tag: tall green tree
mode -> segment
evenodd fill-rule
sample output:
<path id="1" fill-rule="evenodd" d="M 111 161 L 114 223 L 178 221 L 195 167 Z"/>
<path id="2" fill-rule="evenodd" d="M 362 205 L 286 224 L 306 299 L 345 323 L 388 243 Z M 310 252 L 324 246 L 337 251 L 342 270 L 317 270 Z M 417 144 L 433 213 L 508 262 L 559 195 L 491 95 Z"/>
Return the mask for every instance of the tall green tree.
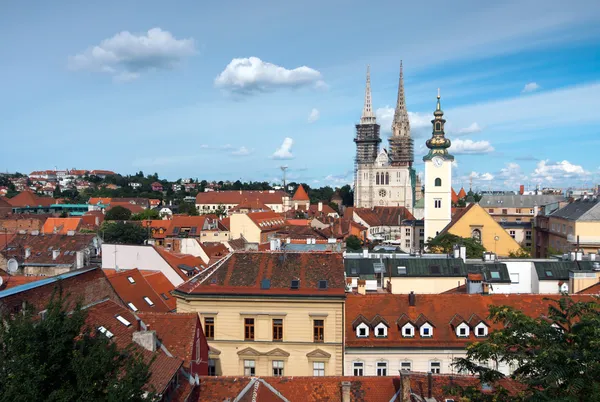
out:
<path id="1" fill-rule="evenodd" d="M 478 362 L 496 362 L 517 367 L 510 377 L 524 386 L 523 395 L 515 396 L 503 395 L 501 387 L 495 400 L 502 401 L 600 401 L 600 306 L 598 298 L 582 301 L 564 295 L 557 299 L 548 299 L 549 306 L 546 314 L 538 317 L 530 317 L 519 310 L 509 306 L 491 306 L 489 319 L 493 322 L 501 325 L 501 329 L 491 332 L 487 340 L 471 344 L 467 349 L 467 357 L 455 360 L 455 364 L 459 369 L 478 374 L 482 382 L 495 383 L 505 376 L 498 371 L 479 364 Z M 489 391 L 483 392 L 474 387 L 454 389 L 455 394 L 464 396 L 466 401 L 491 400 Z"/>
<path id="2" fill-rule="evenodd" d="M 132 214 L 132 212 L 128 209 L 122 206 L 118 205 L 108 210 L 105 215 L 105 220 L 111 221 L 114 220 L 125 221 L 130 219 Z"/>
<path id="3" fill-rule="evenodd" d="M 351 235 L 347 237 L 346 242 L 346 248 L 349 250 L 358 251 L 356 250 L 361 250 L 363 242 L 355 235 Z"/>
<path id="4" fill-rule="evenodd" d="M 483 254 L 486 250 L 484 246 L 476 240 L 471 238 L 465 238 L 449 233 L 444 233 L 437 236 L 433 239 L 430 238 L 426 245 L 431 252 L 438 253 L 452 253 L 454 245 L 464 245 L 466 248 L 466 254 L 467 258 L 481 258 Z"/>
<path id="5" fill-rule="evenodd" d="M 116 221 L 104 221 L 101 227 L 100 231 L 104 242 L 109 243 L 122 244 L 142 245 L 148 238 L 148 229 L 137 223 Z"/>
<path id="6" fill-rule="evenodd" d="M 138 221 L 143 220 L 147 220 L 160 219 L 160 215 L 158 211 L 154 209 L 146 209 L 141 212 L 136 214 L 131 215 L 131 220 L 136 220 Z"/>
<path id="7" fill-rule="evenodd" d="M 43 319 L 28 306 L 22 313 L 11 315 L 4 311 L 0 323 L 0 402 L 59 401 L 151 401 L 155 398 L 154 394 L 145 395 L 144 386 L 150 377 L 148 366 L 132 347 L 121 351 L 105 336 L 86 326 L 86 313 L 78 303 L 74 309 L 68 308 L 60 290 L 51 299 Z"/>

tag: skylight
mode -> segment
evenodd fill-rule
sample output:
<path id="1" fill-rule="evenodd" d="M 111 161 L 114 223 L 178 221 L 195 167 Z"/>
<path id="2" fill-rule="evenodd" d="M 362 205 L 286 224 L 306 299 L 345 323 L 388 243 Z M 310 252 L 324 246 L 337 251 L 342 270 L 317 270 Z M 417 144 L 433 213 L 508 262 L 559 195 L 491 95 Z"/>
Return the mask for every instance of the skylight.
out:
<path id="1" fill-rule="evenodd" d="M 551 277 L 553 277 L 553 272 L 550 270 L 546 270 L 545 272 L 546 276 Z"/>
<path id="2" fill-rule="evenodd" d="M 121 323 L 127 327 L 131 326 L 131 323 L 126 319 L 120 315 L 117 315 L 115 318 L 121 322 Z"/>
<path id="3" fill-rule="evenodd" d="M 144 300 L 151 306 L 155 305 L 154 304 L 149 297 L 144 297 Z"/>
<path id="4" fill-rule="evenodd" d="M 407 268 L 404 266 L 398 266 L 397 269 L 398 274 L 401 275 L 406 275 L 407 273 Z"/>
<path id="5" fill-rule="evenodd" d="M 132 284 L 136 283 L 133 277 L 129 276 L 127 278 L 130 283 Z"/>
<path id="6" fill-rule="evenodd" d="M 497 271 L 491 271 L 490 274 L 492 279 L 500 279 L 500 273 Z"/>
<path id="7" fill-rule="evenodd" d="M 138 309 L 133 303 L 129 302 L 128 305 L 134 312 L 138 311 Z"/>

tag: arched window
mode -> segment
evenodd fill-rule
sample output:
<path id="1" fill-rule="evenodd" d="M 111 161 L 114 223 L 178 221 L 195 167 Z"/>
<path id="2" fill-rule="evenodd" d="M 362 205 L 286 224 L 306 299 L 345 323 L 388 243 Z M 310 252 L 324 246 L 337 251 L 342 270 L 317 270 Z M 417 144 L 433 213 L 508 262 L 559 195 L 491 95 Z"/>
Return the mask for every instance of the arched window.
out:
<path id="1" fill-rule="evenodd" d="M 437 187 L 441 186 L 442 183 L 441 178 L 436 178 L 435 181 L 435 186 Z"/>
<path id="2" fill-rule="evenodd" d="M 376 184 L 379 185 L 380 183 L 380 175 L 378 171 L 376 174 Z"/>
<path id="3" fill-rule="evenodd" d="M 481 242 L 481 231 L 478 229 L 474 229 L 472 232 L 472 238 L 478 242 Z"/>
<path id="4" fill-rule="evenodd" d="M 385 184 L 388 185 L 389 183 L 389 174 L 387 171 L 385 174 Z"/>
<path id="5" fill-rule="evenodd" d="M 437 122 L 435 126 L 435 130 L 438 131 L 442 130 L 441 129 L 441 123 L 439 122 Z"/>

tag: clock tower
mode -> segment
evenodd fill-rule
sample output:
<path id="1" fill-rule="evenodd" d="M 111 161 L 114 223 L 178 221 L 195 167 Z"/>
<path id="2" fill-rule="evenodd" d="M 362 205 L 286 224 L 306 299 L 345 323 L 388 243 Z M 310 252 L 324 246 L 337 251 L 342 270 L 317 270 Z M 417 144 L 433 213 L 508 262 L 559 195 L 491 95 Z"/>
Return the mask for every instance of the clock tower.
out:
<path id="1" fill-rule="evenodd" d="M 424 231 L 425 243 L 431 238 L 435 238 L 451 221 L 451 204 L 452 164 L 454 157 L 448 153 L 448 149 L 451 145 L 451 141 L 445 137 L 444 129 L 444 125 L 446 121 L 443 117 L 443 112 L 441 108 L 439 89 L 438 91 L 436 111 L 434 111 L 433 130 L 432 137 L 426 141 L 426 145 L 429 150 L 428 154 L 423 157 L 425 165 L 425 175 L 424 184 L 425 188 L 424 203 Z"/>

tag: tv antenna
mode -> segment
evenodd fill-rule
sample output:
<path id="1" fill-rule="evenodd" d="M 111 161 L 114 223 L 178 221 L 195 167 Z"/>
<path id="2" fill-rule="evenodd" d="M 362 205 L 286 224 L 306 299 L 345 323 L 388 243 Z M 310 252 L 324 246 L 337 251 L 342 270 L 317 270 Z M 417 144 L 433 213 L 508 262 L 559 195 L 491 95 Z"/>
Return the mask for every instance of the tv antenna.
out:
<path id="1" fill-rule="evenodd" d="M 283 188 L 285 192 L 286 190 L 286 171 L 288 168 L 288 166 L 284 165 L 279 167 L 282 171 L 283 177 Z"/>

